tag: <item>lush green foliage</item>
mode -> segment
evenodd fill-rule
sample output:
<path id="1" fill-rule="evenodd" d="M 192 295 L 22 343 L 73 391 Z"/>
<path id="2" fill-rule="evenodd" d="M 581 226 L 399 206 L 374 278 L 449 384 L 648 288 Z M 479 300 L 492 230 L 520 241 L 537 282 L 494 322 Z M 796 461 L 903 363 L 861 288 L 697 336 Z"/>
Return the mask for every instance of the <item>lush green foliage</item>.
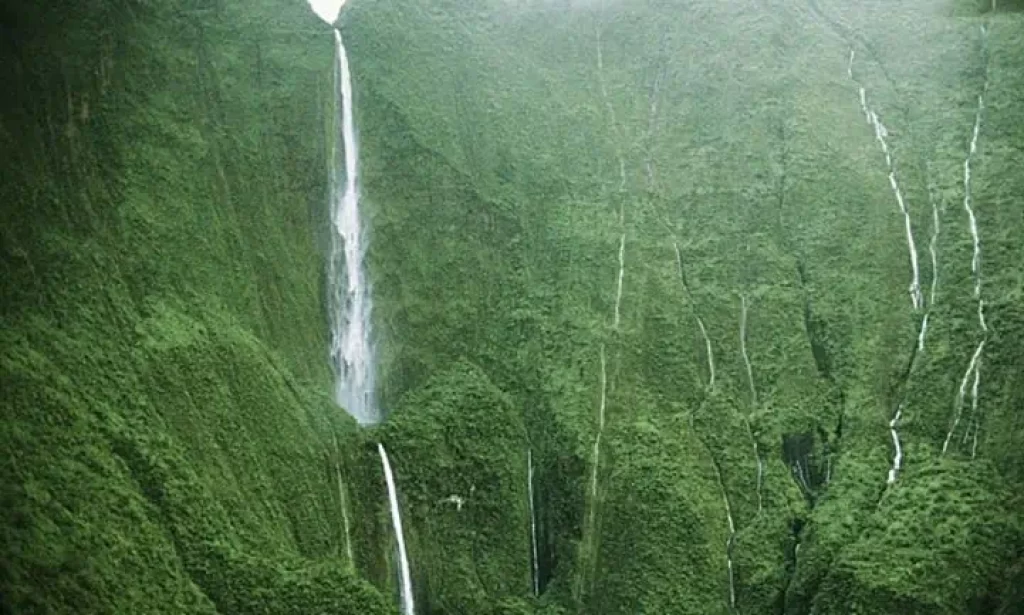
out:
<path id="1" fill-rule="evenodd" d="M 423 613 L 485 613 L 501 598 L 528 595 L 531 582 L 527 472 L 527 443 L 521 418 L 507 398 L 475 367 L 462 361 L 432 378 L 425 386 L 403 398 L 380 433 L 392 461 L 403 508 L 409 552 Z"/>
<path id="2" fill-rule="evenodd" d="M 340 22 L 354 71 L 383 403 L 392 416 L 380 429 L 360 431 L 329 401 L 323 283 L 329 131 L 334 130 L 330 32 L 297 0 L 211 3 L 133 1 L 3 9 L 0 146 L 2 380 L 0 610 L 15 612 L 384 613 L 396 591 L 390 521 L 375 441 L 389 447 L 400 492 L 420 613 L 790 613 L 1014 613 L 1024 609 L 1020 488 L 1024 487 L 1024 276 L 1024 173 L 1024 35 L 1018 3 L 963 0 L 599 1 L 352 1 Z M 880 143 L 860 108 L 858 87 L 881 120 L 916 244 L 929 321 L 924 351 L 917 346 L 922 313 L 910 306 L 908 241 Z M 980 94 L 985 100 L 970 184 L 981 243 L 981 297 L 989 332 L 980 331 L 963 176 Z M 532 598 L 526 450 L 535 462 L 541 596 Z M 885 482 L 894 452 L 889 424 L 897 408 L 904 467 L 893 486 Z M 969 361 L 983 338 L 977 405 L 972 402 Z M 726 553 L 733 562 L 737 604 L 730 608 Z"/>
<path id="3" fill-rule="evenodd" d="M 391 609 L 376 590 L 354 574 L 347 561 L 336 468 L 362 438 L 329 400 L 318 235 L 324 208 L 324 120 L 329 101 L 330 42 L 314 47 L 306 42 L 322 32 L 304 7 L 169 3 L 81 3 L 73 7 L 24 8 L 4 15 L 4 84 L 0 202 L 4 202 L 2 309 L 0 468 L 3 502 L 0 610 L 13 613 L 311 613 L 387 613 Z"/>

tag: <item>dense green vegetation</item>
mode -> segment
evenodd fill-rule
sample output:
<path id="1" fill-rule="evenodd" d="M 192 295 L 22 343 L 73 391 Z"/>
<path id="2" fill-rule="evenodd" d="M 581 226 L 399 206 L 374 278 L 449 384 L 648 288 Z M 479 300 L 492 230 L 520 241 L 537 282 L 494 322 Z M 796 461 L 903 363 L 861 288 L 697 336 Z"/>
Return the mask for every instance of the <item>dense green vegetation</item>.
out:
<path id="1" fill-rule="evenodd" d="M 304 6 L 159 6 L 148 3 L 85 3 L 74 6 L 4 9 L 2 170 L 3 238 L 2 309 L 0 467 L 3 506 L 0 610 L 11 613 L 230 613 L 391 612 L 387 602 L 347 564 L 335 467 L 362 440 L 353 423 L 334 407 L 328 396 L 319 238 L 324 205 L 324 110 L 330 105 L 330 48 L 306 44 L 322 30 Z"/>
<path id="2" fill-rule="evenodd" d="M 336 123 L 330 33 L 300 0 L 121 2 L 0 9 L 0 207 L 0 452 L 0 613 L 396 613 L 394 540 L 376 443 L 385 444 L 395 467 L 419 614 L 1011 614 L 1024 612 L 1024 272 L 1024 108 L 1024 19 L 1019 2 L 835 0 L 353 1 L 339 21 L 354 72 L 363 211 L 368 222 L 384 425 L 360 430 L 330 399 L 325 302 L 328 168 Z M 534 459 L 540 596 L 532 596 L 527 451 Z M 963 179 L 981 95 L 983 100 L 969 186 L 980 242 L 979 277 Z M 915 241 L 924 310 L 914 310 L 907 289 L 912 277 L 906 223 Z M 889 484 L 896 411 L 903 468 Z M 906 222 L 889 178 L 883 141 L 909 216 Z M 860 105 L 864 102 L 887 126 L 881 138 Z"/>

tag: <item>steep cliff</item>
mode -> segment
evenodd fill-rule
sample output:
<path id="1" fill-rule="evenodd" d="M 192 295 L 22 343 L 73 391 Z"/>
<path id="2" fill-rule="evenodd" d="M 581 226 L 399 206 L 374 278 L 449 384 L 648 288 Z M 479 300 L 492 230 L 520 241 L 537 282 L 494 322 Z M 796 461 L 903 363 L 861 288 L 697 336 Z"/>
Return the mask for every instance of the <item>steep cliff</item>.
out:
<path id="1" fill-rule="evenodd" d="M 134 2 L 4 10 L 0 141 L 2 388 L 3 548 L 0 601 L 5 612 L 385 613 L 396 610 L 393 545 L 376 441 L 389 448 L 402 507 L 419 613 L 1020 614 L 1024 500 L 1024 344 L 1024 173 L 1024 17 L 1018 2 L 797 0 L 431 1 L 352 2 L 339 20 L 352 65 L 383 409 L 391 415 L 380 428 L 358 428 L 330 398 L 325 290 L 329 153 L 336 126 L 330 31 L 300 1 Z M 527 455 L 533 463 L 538 596 L 534 597 Z"/>

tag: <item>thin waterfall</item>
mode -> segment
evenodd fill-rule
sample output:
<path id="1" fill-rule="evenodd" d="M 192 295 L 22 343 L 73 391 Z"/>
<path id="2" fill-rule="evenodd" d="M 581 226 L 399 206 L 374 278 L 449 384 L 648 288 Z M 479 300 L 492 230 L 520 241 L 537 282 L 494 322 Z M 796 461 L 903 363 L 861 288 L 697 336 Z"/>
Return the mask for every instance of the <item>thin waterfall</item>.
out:
<path id="1" fill-rule="evenodd" d="M 332 164 L 331 209 L 332 228 L 328 278 L 330 323 L 331 327 L 330 355 L 335 374 L 335 401 L 362 424 L 375 424 L 381 419 L 375 400 L 375 370 L 374 351 L 371 341 L 371 322 L 372 300 L 368 278 L 365 269 L 366 239 L 360 216 L 358 192 L 358 154 L 353 115 L 353 89 L 347 55 L 339 29 L 334 28 L 342 125 L 340 149 L 343 153 L 344 181 L 339 181 L 338 164 Z M 334 159 L 339 148 L 336 141 Z"/>
<path id="2" fill-rule="evenodd" d="M 751 413 L 756 412 L 759 405 L 757 391 L 754 380 L 752 366 L 746 346 L 746 330 L 748 311 L 746 296 L 741 294 L 741 301 L 740 338 L 741 352 L 745 365 L 751 396 Z M 748 416 L 742 419 L 753 444 L 756 464 L 756 477 L 757 513 L 761 513 L 763 509 L 763 497 L 762 492 L 764 467 L 759 445 L 755 436 Z"/>
<path id="3" fill-rule="evenodd" d="M 726 543 L 726 565 L 729 594 L 728 605 L 731 612 L 735 612 L 736 606 L 736 598 L 735 575 L 732 555 L 736 536 L 736 529 L 731 506 L 722 475 L 721 469 L 716 461 L 712 457 L 712 462 L 714 467 L 724 504 L 729 532 Z"/>
<path id="4" fill-rule="evenodd" d="M 532 449 L 528 449 L 528 472 L 527 479 L 530 517 L 531 521 L 531 543 L 532 565 L 532 584 L 534 596 L 539 595 L 539 567 L 538 552 L 537 529 L 533 482 L 534 476 L 532 458 Z"/>
<path id="5" fill-rule="evenodd" d="M 409 563 L 407 555 L 396 487 L 388 457 L 384 445 L 378 442 L 378 449 L 384 472 L 388 493 L 392 524 L 397 543 L 400 565 L 399 569 L 400 577 L 400 598 L 402 615 L 415 615 L 414 600 Z"/>
<path id="6" fill-rule="evenodd" d="M 964 401 L 965 400 L 967 384 L 973 374 L 974 376 L 974 383 L 972 387 L 973 400 L 972 405 L 972 411 L 977 409 L 977 394 L 979 383 L 980 375 L 978 371 L 978 366 L 985 343 L 983 339 L 976 348 L 970 360 L 967 370 L 964 375 L 959 386 L 954 407 L 954 417 L 950 428 L 948 432 L 942 448 L 942 454 L 946 453 L 953 436 L 961 420 Z"/>
<path id="7" fill-rule="evenodd" d="M 926 312 L 922 319 L 918 336 L 918 351 L 925 352 L 925 344 L 930 315 L 936 301 L 939 271 L 938 264 L 938 242 L 940 234 L 940 216 L 937 198 L 930 189 L 929 199 L 931 204 L 932 214 L 932 232 L 929 244 L 929 251 L 931 262 L 932 274 Z"/>
<path id="8" fill-rule="evenodd" d="M 966 214 L 973 245 L 971 264 L 973 283 L 973 296 L 976 301 L 980 339 L 971 358 L 957 393 L 954 408 L 954 416 L 942 448 L 943 455 L 947 452 L 950 442 L 961 420 L 966 392 L 967 383 L 973 376 L 973 383 L 971 387 L 971 420 L 964 437 L 965 443 L 972 426 L 974 430 L 974 441 L 972 445 L 972 458 L 976 455 L 978 432 L 978 400 L 983 350 L 989 335 L 989 329 L 984 315 L 985 303 L 982 292 L 981 243 L 976 213 L 973 206 L 972 175 L 972 167 L 977 150 L 985 106 L 984 97 L 989 87 L 988 66 L 989 62 L 988 47 L 988 28 L 983 24 L 980 28 L 982 58 L 984 77 L 981 93 L 977 97 L 977 105 L 967 153 L 963 165 L 963 208 Z"/>
<path id="9" fill-rule="evenodd" d="M 864 86 L 856 77 L 853 68 L 856 55 L 855 50 L 851 48 L 847 68 L 848 77 L 857 85 L 861 109 L 865 116 L 866 122 L 873 127 L 875 138 L 884 154 L 890 187 L 896 199 L 899 211 L 902 215 L 910 260 L 912 278 L 908 289 L 914 311 L 920 311 L 926 308 L 920 282 L 920 271 L 917 248 L 913 234 L 911 215 L 898 182 L 894 160 L 888 141 L 889 131 L 876 111 L 870 108 Z M 887 484 L 893 484 L 897 479 L 903 463 L 903 450 L 898 430 L 903 413 L 903 404 L 900 404 L 888 423 L 889 432 L 893 447 L 892 463 L 887 474 Z M 935 249 L 938 230 L 938 218 L 933 202 L 933 234 L 929 247 L 932 264 L 932 286 L 927 307 L 929 311 L 934 298 L 937 269 L 937 259 Z M 925 339 L 929 318 L 929 312 L 925 310 L 920 321 L 917 344 L 918 349 L 924 350 Z"/>
<path id="10" fill-rule="evenodd" d="M 614 307 L 614 311 L 613 328 L 618 331 L 620 323 L 620 309 L 623 290 L 626 236 L 624 231 L 620 237 L 618 256 L 619 267 L 617 279 L 616 296 Z M 622 219 L 622 213 L 620 209 L 620 223 Z"/>
<path id="11" fill-rule="evenodd" d="M 707 384 L 708 390 L 713 390 L 715 385 L 715 371 L 713 350 L 711 342 L 704 323 L 694 307 L 694 315 L 705 344 L 708 363 L 709 376 Z M 678 242 L 673 241 L 673 246 L 675 253 L 677 266 L 681 283 L 688 298 L 692 304 L 693 300 L 686 282 L 686 278 L 682 263 Z"/>
<path id="12" fill-rule="evenodd" d="M 884 155 L 888 174 L 888 180 L 897 202 L 898 208 L 903 217 L 911 268 L 911 280 L 908 290 L 911 298 L 913 309 L 917 311 L 923 308 L 923 296 L 920 285 L 918 256 L 913 234 L 910 213 L 904 199 L 903 194 L 898 182 L 892 153 L 887 140 L 889 135 L 888 130 L 878 113 L 869 107 L 865 87 L 856 79 L 853 69 L 856 52 L 851 48 L 848 62 L 847 71 L 848 77 L 858 86 L 858 90 L 861 108 L 867 123 L 873 127 L 876 139 Z"/>
<path id="13" fill-rule="evenodd" d="M 903 405 L 900 403 L 895 414 L 889 423 L 890 435 L 892 440 L 894 451 L 892 463 L 887 478 L 887 484 L 893 484 L 897 479 L 902 466 L 903 456 L 903 451 L 897 428 L 902 415 Z"/>
<path id="14" fill-rule="evenodd" d="M 350 566 L 355 567 L 354 557 L 352 548 L 350 528 L 350 521 L 348 513 L 348 506 L 345 487 L 342 476 L 340 457 L 340 449 L 336 435 L 334 438 L 335 460 L 335 469 L 337 484 L 339 495 L 339 503 L 342 514 L 346 553 Z"/>
<path id="15" fill-rule="evenodd" d="M 758 405 L 758 399 L 753 375 L 752 366 L 746 347 L 746 326 L 748 309 L 745 295 L 741 295 L 741 311 L 740 334 L 741 353 L 744 361 L 751 397 L 752 408 L 756 409 Z"/>

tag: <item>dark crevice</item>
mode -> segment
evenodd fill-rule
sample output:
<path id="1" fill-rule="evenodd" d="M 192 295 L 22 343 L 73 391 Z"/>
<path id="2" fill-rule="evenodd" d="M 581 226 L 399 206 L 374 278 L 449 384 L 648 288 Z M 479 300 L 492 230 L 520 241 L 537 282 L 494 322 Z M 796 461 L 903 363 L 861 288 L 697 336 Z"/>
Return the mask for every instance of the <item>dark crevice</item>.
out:
<path id="1" fill-rule="evenodd" d="M 827 452 L 827 445 L 824 454 L 815 454 L 816 435 L 811 432 L 803 432 L 783 435 L 782 442 L 782 458 L 786 466 L 790 468 L 791 478 L 800 489 L 810 508 L 815 506 L 819 491 L 826 482 L 826 478 L 830 462 Z"/>
<path id="2" fill-rule="evenodd" d="M 907 361 L 902 371 L 890 388 L 890 400 L 892 400 L 890 416 L 894 416 L 900 407 L 905 403 L 910 379 L 916 365 L 916 359 L 918 355 L 919 345 L 916 338 L 911 347 Z"/>
<path id="3" fill-rule="evenodd" d="M 834 385 L 835 381 L 833 370 L 833 360 L 829 352 L 827 341 L 827 334 L 825 322 L 814 314 L 809 288 L 807 271 L 805 263 L 801 256 L 796 256 L 796 266 L 798 281 L 803 297 L 803 321 L 805 333 L 808 339 L 816 369 L 820 377 Z"/>
<path id="4" fill-rule="evenodd" d="M 796 481 L 809 505 L 813 507 L 817 500 L 819 490 L 829 485 L 834 467 L 834 458 L 838 452 L 843 434 L 843 418 L 845 411 L 845 396 L 835 373 L 835 361 L 828 342 L 829 336 L 826 321 L 814 312 L 811 291 L 812 284 L 804 256 L 789 235 L 785 222 L 786 194 L 789 178 L 789 148 L 785 124 L 781 120 L 777 126 L 777 141 L 780 145 L 779 152 L 779 171 L 776 203 L 777 209 L 776 232 L 781 249 L 793 259 L 796 276 L 802 299 L 802 318 L 804 331 L 818 376 L 829 385 L 829 405 L 840 409 L 832 438 L 820 424 L 817 428 L 818 436 L 822 444 L 821 458 L 813 465 L 806 454 L 798 465 L 795 457 L 784 451 L 784 459 L 791 471 L 791 477 Z M 800 483 L 799 476 L 804 478 L 805 485 Z M 786 439 L 792 436 L 786 434 L 784 438 L 784 448 Z"/>
<path id="5" fill-rule="evenodd" d="M 786 613 L 787 595 L 797 571 L 798 557 L 803 533 L 806 523 L 802 517 L 795 517 L 791 520 L 789 536 L 784 547 L 785 582 L 773 604 L 773 612 L 777 615 L 782 615 Z"/>
<path id="6" fill-rule="evenodd" d="M 777 139 L 780 144 L 779 163 L 780 170 L 777 191 L 777 209 L 776 232 L 780 244 L 784 252 L 789 254 L 794 261 L 799 286 L 803 301 L 803 322 L 815 365 L 819 375 L 832 385 L 836 385 L 833 370 L 834 362 L 828 351 L 826 326 L 824 322 L 814 314 L 811 298 L 809 277 L 804 257 L 796 247 L 786 231 L 784 220 L 788 174 L 789 153 L 787 136 L 784 124 L 780 122 L 777 129 Z"/>

